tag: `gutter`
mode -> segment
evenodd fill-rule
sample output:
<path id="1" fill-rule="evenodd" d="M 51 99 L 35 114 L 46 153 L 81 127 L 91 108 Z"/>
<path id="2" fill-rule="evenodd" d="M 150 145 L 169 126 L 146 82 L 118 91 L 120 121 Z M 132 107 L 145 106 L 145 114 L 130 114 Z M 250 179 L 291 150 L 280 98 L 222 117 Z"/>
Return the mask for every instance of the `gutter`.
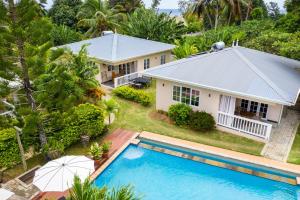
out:
<path id="1" fill-rule="evenodd" d="M 231 94 L 252 98 L 262 100 L 273 103 L 275 103 L 287 106 L 291 106 L 294 104 L 290 102 L 285 102 L 271 99 L 259 97 L 260 96 L 245 94 L 246 93 L 236 92 L 216 87 L 209 86 L 200 84 L 192 83 L 194 82 L 183 81 L 176 79 L 168 78 L 155 75 L 151 74 L 147 74 L 147 72 L 143 71 L 145 72 L 140 72 L 146 76 L 148 75 L 148 76 L 159 79 L 166 80 L 183 84 L 192 85 L 190 86 L 198 87 L 206 89 L 209 89 L 220 92 L 225 92 Z"/>

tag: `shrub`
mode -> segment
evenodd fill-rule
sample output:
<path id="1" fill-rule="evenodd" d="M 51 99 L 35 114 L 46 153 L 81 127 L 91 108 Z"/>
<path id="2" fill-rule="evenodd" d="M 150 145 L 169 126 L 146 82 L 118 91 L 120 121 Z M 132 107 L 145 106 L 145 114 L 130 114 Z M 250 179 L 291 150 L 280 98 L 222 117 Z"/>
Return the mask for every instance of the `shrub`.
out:
<path id="1" fill-rule="evenodd" d="M 76 142 L 81 139 L 80 138 L 80 134 L 81 135 L 85 134 L 91 136 L 89 137 L 94 137 L 99 135 L 103 133 L 104 125 L 104 115 L 102 110 L 92 104 L 86 103 L 73 108 L 70 112 L 64 113 L 64 120 L 65 128 L 57 134 L 56 135 L 57 139 L 60 139 L 63 143 L 65 147 L 67 147 Z"/>
<path id="2" fill-rule="evenodd" d="M 203 112 L 196 111 L 198 112 L 191 112 L 190 117 L 189 126 L 193 129 L 199 131 L 208 131 L 212 130 L 215 126 L 215 121 L 212 115 L 211 115 L 207 113 L 202 111 Z"/>
<path id="3" fill-rule="evenodd" d="M 182 103 L 178 103 L 170 106 L 168 112 L 168 116 L 174 121 L 176 125 L 184 125 L 188 124 L 190 114 L 192 111 L 191 107 L 190 107 L 187 105 Z"/>
<path id="4" fill-rule="evenodd" d="M 20 162 L 21 160 L 21 158 L 19 152 L 18 144 L 16 138 L 16 133 L 15 129 L 11 128 L 7 128 L 9 129 L 4 129 L 0 131 L 0 168 L 5 167 L 10 167 Z"/>
<path id="5" fill-rule="evenodd" d="M 134 101 L 139 103 L 145 106 L 147 106 L 150 104 L 151 100 L 150 95 L 146 93 L 146 92 L 142 90 L 138 90 L 128 86 L 122 86 L 113 90 L 113 93 L 117 96 L 126 99 Z"/>

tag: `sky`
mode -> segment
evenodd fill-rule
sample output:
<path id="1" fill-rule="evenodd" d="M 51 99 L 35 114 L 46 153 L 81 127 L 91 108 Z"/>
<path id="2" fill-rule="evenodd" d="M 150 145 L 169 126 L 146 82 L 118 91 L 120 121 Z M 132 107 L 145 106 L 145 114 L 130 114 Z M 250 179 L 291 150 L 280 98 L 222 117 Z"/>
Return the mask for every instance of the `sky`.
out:
<path id="1" fill-rule="evenodd" d="M 161 0 L 161 4 L 160 2 L 159 8 L 164 9 L 174 9 L 178 8 L 178 0 Z M 266 0 L 264 1 L 268 2 L 272 1 L 278 3 L 280 9 L 281 9 L 282 11 L 283 7 L 284 0 Z M 150 6 L 152 2 L 152 0 L 143 0 L 146 6 L 146 7 L 150 7 Z M 47 8 L 50 8 L 52 4 L 52 1 L 54 0 L 47 0 L 48 4 Z"/>

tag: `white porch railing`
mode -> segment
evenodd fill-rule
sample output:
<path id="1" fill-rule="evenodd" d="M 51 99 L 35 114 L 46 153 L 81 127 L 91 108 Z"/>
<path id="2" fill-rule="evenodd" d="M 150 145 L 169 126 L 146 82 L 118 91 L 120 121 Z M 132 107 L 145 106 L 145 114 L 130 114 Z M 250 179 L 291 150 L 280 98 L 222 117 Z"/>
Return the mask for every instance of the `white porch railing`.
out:
<path id="1" fill-rule="evenodd" d="M 133 72 L 135 73 L 132 73 L 122 76 L 114 78 L 114 86 L 115 88 L 120 86 L 128 84 L 130 81 L 131 80 L 136 78 L 142 75 L 138 72 Z"/>
<path id="2" fill-rule="evenodd" d="M 242 132 L 261 138 L 268 140 L 271 132 L 272 126 L 271 124 L 266 123 L 251 119 L 230 114 L 218 111 L 218 117 L 217 124 L 221 126 L 222 126 Z"/>

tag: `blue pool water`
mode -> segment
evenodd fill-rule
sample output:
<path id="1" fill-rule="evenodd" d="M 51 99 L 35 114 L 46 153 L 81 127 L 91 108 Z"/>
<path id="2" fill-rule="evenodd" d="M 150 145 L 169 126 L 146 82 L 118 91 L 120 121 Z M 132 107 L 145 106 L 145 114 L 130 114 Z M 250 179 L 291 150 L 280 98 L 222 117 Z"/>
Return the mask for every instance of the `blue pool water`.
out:
<path id="1" fill-rule="evenodd" d="M 95 179 L 95 184 L 100 187 L 105 185 L 109 187 L 116 187 L 129 184 L 133 186 L 136 193 L 142 196 L 144 200 L 180 200 L 184 199 L 227 200 L 237 199 L 248 200 L 295 200 L 300 199 L 300 187 L 270 180 L 242 173 L 205 164 L 186 159 L 168 155 L 163 153 L 157 152 L 133 145 L 130 145 L 125 151 L 121 153 L 115 161 L 101 174 Z"/>

